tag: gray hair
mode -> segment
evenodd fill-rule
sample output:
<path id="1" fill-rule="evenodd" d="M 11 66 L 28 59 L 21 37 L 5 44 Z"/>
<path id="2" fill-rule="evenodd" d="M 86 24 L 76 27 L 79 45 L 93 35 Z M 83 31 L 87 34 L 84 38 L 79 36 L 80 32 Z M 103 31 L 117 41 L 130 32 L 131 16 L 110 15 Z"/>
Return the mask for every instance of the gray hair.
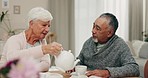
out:
<path id="1" fill-rule="evenodd" d="M 49 11 L 44 9 L 45 8 L 40 7 L 36 7 L 32 9 L 31 9 L 28 14 L 28 22 L 30 22 L 32 20 L 36 20 L 47 21 L 51 21 L 53 18 L 50 12 Z"/>
<path id="2" fill-rule="evenodd" d="M 103 17 L 107 19 L 108 21 L 109 19 L 109 25 L 113 27 L 114 31 L 114 34 L 118 28 L 118 21 L 116 17 L 117 16 L 112 15 L 114 14 L 108 13 L 102 13 L 104 14 L 100 15 L 100 18 Z"/>

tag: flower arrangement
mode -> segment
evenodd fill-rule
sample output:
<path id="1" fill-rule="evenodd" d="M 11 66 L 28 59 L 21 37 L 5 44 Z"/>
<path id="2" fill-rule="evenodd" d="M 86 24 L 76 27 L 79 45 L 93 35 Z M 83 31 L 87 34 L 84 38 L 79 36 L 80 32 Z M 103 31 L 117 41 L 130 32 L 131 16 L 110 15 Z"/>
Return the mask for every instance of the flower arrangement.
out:
<path id="1" fill-rule="evenodd" d="M 39 78 L 39 68 L 35 61 L 32 59 L 27 60 L 29 59 L 14 59 L 16 60 L 12 60 L 6 63 L 6 65 L 1 68 L 0 71 L 0 76 L 1 74 L 0 78 Z"/>

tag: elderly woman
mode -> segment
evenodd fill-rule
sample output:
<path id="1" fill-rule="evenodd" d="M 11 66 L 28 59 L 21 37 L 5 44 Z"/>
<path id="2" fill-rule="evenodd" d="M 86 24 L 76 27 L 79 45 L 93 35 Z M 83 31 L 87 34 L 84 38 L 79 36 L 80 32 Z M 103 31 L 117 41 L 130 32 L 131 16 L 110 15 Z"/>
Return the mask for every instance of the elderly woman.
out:
<path id="1" fill-rule="evenodd" d="M 32 57 L 38 60 L 41 69 L 39 70 L 43 71 L 47 71 L 49 69 L 51 61 L 50 58 L 49 54 L 57 56 L 60 52 L 62 49 L 62 45 L 58 43 L 54 42 L 50 44 L 46 44 L 45 37 L 49 30 L 50 24 L 51 26 L 51 21 L 53 18 L 50 12 L 40 7 L 36 7 L 36 8 L 31 9 L 29 13 L 28 14 L 28 22 L 29 28 L 21 33 L 17 35 L 11 36 L 7 41 L 4 47 L 4 49 L 2 55 L 1 62 L 5 63 L 6 62 L 13 59 L 18 58 Z"/>

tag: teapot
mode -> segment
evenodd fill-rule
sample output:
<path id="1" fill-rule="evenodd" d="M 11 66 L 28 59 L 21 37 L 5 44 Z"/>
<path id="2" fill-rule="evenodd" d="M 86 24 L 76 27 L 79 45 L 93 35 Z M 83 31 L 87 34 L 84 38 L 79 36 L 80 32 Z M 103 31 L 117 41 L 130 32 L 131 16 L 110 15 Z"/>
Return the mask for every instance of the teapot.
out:
<path id="1" fill-rule="evenodd" d="M 62 51 L 61 52 L 58 56 L 54 56 L 55 58 L 55 65 L 60 68 L 64 70 L 64 71 L 73 69 L 77 63 L 78 62 L 80 61 L 78 60 L 75 61 L 75 57 L 74 56 L 71 52 L 71 50 L 68 51 L 64 50 Z"/>

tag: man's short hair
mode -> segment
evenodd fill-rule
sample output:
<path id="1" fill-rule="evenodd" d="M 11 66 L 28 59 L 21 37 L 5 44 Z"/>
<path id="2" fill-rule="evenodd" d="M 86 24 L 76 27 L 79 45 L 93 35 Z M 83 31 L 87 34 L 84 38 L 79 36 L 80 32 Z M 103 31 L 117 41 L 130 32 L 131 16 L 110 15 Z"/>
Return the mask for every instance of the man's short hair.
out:
<path id="1" fill-rule="evenodd" d="M 113 14 L 109 13 L 102 13 L 104 14 L 100 15 L 100 18 L 104 17 L 103 18 L 105 17 L 108 21 L 109 19 L 109 25 L 113 27 L 115 33 L 118 27 L 118 20 L 117 19 Z"/>

